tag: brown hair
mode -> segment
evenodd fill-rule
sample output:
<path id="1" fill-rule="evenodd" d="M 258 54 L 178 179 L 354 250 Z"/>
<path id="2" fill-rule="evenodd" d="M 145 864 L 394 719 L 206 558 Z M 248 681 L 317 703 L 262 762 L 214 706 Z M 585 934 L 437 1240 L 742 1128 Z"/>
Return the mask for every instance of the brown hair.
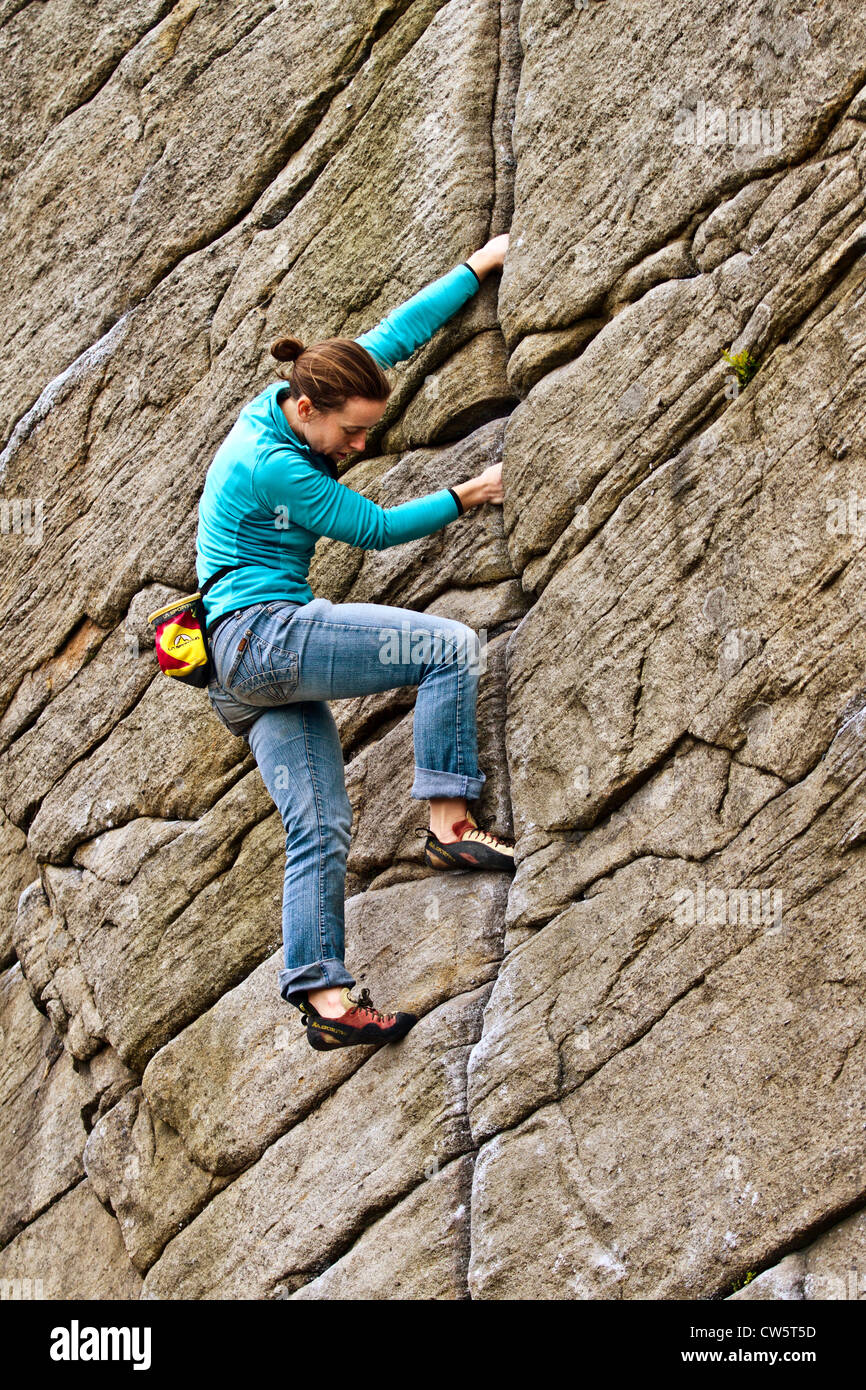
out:
<path id="1" fill-rule="evenodd" d="M 296 400 L 305 394 L 318 411 L 341 410 L 347 398 L 356 396 L 379 401 L 387 400 L 392 389 L 387 377 L 371 355 L 353 339 L 331 338 L 306 347 L 295 337 L 283 337 L 273 342 L 269 351 L 278 361 L 293 361 L 291 376 L 283 378 L 291 382 L 290 397 Z"/>

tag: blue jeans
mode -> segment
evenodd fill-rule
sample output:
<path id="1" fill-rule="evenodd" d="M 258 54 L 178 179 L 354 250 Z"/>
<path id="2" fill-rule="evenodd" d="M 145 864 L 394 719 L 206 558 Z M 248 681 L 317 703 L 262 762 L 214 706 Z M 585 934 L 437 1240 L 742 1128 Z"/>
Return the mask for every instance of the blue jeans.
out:
<path id="1" fill-rule="evenodd" d="M 215 673 L 207 690 L 214 711 L 229 731 L 247 741 L 287 831 L 282 921 L 285 968 L 279 973 L 279 993 L 289 1003 L 310 990 L 356 984 L 344 963 L 344 889 L 353 812 L 346 789 L 341 741 L 328 701 L 417 684 L 414 718 L 415 777 L 410 796 L 478 799 L 487 776 L 477 766 L 476 696 L 481 672 L 479 638 L 469 626 L 443 617 L 369 603 L 336 604 L 318 597 L 304 606 L 281 600 L 255 604 L 221 623 L 210 643 Z"/>

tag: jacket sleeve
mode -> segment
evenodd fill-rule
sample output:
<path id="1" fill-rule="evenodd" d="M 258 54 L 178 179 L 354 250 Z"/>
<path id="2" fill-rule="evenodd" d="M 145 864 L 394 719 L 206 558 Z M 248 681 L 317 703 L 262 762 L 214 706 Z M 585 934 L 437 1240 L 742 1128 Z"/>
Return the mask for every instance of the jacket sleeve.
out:
<path id="1" fill-rule="evenodd" d="M 252 473 L 252 491 L 259 504 L 274 515 L 275 527 L 290 522 L 320 536 L 325 536 L 368 550 L 379 550 L 433 533 L 460 516 L 459 503 L 452 491 L 446 488 L 391 508 L 383 508 L 341 483 L 325 475 L 286 446 L 271 446 L 260 453 Z"/>
<path id="2" fill-rule="evenodd" d="M 465 304 L 479 288 L 480 279 L 465 261 L 429 284 L 393 311 L 376 325 L 355 340 L 368 351 L 383 368 L 392 366 L 408 357 L 421 345 L 429 340 L 437 330 Z"/>

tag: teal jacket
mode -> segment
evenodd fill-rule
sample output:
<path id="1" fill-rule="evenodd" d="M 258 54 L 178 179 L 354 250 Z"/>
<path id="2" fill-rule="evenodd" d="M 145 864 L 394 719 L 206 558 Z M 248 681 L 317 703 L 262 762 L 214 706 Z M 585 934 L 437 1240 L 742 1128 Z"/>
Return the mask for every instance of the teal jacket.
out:
<path id="1" fill-rule="evenodd" d="M 330 458 L 314 450 L 294 433 L 278 403 L 291 386 L 282 379 L 271 384 L 245 406 L 209 466 L 199 506 L 197 542 L 197 580 L 200 585 L 224 566 L 248 561 L 213 584 L 203 599 L 208 626 L 223 614 L 263 601 L 284 600 L 305 604 L 315 598 L 306 578 L 318 538 L 326 536 L 366 549 L 382 549 L 430 534 L 457 518 L 461 509 L 448 487 L 391 508 L 382 508 L 337 480 L 337 467 Z M 406 358 L 428 339 L 477 291 L 480 281 L 471 268 L 463 262 L 418 292 L 357 340 L 384 369 Z"/>

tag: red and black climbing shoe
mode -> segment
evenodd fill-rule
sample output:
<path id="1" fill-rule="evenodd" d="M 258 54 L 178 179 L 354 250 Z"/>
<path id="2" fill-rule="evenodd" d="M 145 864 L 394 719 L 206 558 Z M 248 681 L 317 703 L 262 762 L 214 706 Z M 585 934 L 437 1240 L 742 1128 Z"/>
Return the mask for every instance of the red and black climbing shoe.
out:
<path id="1" fill-rule="evenodd" d="M 341 1047 L 399 1041 L 419 1021 L 413 1013 L 384 1013 L 374 1007 L 367 989 L 362 990 L 357 999 L 353 999 L 347 986 L 340 992 L 345 1011 L 336 1018 L 323 1016 L 303 997 L 298 1002 L 310 1045 L 315 1049 L 323 1051 Z"/>
<path id="2" fill-rule="evenodd" d="M 451 830 L 460 838 L 453 842 L 442 843 L 430 829 L 419 828 L 415 834 L 426 836 L 425 858 L 428 865 L 437 869 L 471 869 L 515 871 L 514 847 L 512 843 L 478 827 L 470 812 L 466 817 L 454 823 Z"/>

